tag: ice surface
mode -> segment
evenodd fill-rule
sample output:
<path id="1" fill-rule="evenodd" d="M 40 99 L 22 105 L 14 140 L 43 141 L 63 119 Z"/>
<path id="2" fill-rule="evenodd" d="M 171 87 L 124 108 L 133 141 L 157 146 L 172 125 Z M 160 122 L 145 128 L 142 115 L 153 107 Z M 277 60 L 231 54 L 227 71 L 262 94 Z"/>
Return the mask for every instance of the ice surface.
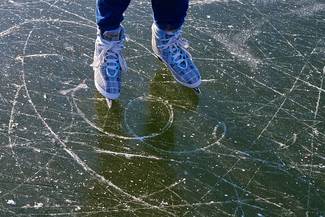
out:
<path id="1" fill-rule="evenodd" d="M 192 0 L 184 34 L 191 44 L 191 52 L 202 73 L 203 82 L 200 95 L 175 83 L 165 67 L 155 59 L 150 47 L 151 1 L 134 0 L 127 12 L 124 24 L 130 39 L 125 50 L 129 71 L 123 75 L 123 88 L 121 98 L 108 110 L 106 102 L 94 89 L 91 64 L 96 30 L 94 18 L 94 1 L 84 0 L 1 0 L 0 5 L 0 174 L 0 216 L 199 216 L 325 216 L 325 210 L 325 103 L 324 99 L 325 53 L 325 3 L 320 0 Z"/>

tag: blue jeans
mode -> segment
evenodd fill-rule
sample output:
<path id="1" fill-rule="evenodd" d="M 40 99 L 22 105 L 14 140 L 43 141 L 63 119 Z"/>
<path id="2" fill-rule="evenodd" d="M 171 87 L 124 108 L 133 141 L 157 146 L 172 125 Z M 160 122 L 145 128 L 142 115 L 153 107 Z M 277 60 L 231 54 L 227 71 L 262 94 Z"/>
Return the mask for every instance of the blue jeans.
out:
<path id="1" fill-rule="evenodd" d="M 189 4 L 189 0 L 151 0 L 154 14 L 154 19 L 159 29 L 166 30 L 172 30 L 180 28 L 183 24 L 185 19 Z M 97 24 L 102 34 L 105 31 L 113 30 L 119 27 L 121 22 L 123 21 L 123 13 L 127 8 L 131 0 L 96 0 L 96 18 Z"/>

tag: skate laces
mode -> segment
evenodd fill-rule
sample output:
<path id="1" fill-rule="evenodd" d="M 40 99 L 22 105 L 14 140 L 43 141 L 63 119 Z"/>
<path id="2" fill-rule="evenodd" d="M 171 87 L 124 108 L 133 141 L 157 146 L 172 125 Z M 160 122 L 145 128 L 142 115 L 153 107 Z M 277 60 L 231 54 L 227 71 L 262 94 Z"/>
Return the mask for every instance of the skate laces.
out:
<path id="1" fill-rule="evenodd" d="M 189 48 L 189 44 L 187 40 L 181 37 L 181 30 L 175 32 L 170 38 L 166 39 L 162 39 L 163 41 L 167 41 L 167 42 L 163 44 L 158 46 L 158 48 L 160 48 L 164 50 L 167 49 L 172 56 L 173 60 L 173 62 L 177 64 L 180 68 L 186 69 L 188 65 L 188 59 L 191 58 L 191 54 L 186 50 Z"/>
<path id="2" fill-rule="evenodd" d="M 122 51 L 125 47 L 123 43 L 125 39 L 122 39 L 118 41 L 112 41 L 102 40 L 96 41 L 98 48 L 102 50 L 101 51 L 99 55 L 94 58 L 94 62 L 90 65 L 97 68 L 101 66 L 101 65 L 105 65 L 106 67 L 106 72 L 108 69 L 114 72 L 113 74 L 108 74 L 108 76 L 114 77 L 118 74 L 119 70 L 119 67 L 121 67 L 122 71 L 127 71 L 127 67 L 126 62 L 123 56 L 122 55 Z"/>

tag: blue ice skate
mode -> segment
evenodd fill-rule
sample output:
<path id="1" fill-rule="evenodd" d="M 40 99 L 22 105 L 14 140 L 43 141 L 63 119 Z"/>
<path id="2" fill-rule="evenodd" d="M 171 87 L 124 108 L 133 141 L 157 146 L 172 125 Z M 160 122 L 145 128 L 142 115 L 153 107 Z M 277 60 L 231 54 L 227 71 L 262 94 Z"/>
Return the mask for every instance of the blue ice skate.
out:
<path id="1" fill-rule="evenodd" d="M 192 60 L 192 58 L 188 50 L 188 42 L 181 37 L 181 30 L 173 31 L 170 32 L 161 30 L 154 23 L 152 26 L 152 48 L 156 56 L 168 67 L 176 81 L 183 85 L 187 87 L 192 88 L 198 93 L 200 93 L 200 89 L 198 88 L 201 83 L 201 77 L 199 72 Z"/>
<path id="2" fill-rule="evenodd" d="M 121 74 L 127 71 L 127 66 L 124 58 L 122 54 L 122 51 L 124 47 L 125 36 L 123 27 L 119 27 L 117 30 L 109 31 L 105 31 L 102 35 L 98 33 L 95 45 L 94 61 L 92 65 L 94 70 L 94 77 L 95 85 L 97 89 L 107 100 L 108 105 L 110 108 L 112 100 L 116 99 L 120 96 L 121 84 Z"/>

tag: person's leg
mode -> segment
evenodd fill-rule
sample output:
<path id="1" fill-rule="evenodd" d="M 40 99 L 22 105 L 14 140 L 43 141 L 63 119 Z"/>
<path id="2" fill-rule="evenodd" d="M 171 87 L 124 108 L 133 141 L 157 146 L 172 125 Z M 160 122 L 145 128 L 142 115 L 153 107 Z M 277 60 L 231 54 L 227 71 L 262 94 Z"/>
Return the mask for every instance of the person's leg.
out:
<path id="1" fill-rule="evenodd" d="M 154 16 L 155 22 L 159 29 L 166 30 L 174 30 L 179 28 L 183 25 L 185 18 L 186 17 L 189 4 L 189 0 L 152 0 L 152 7 L 154 12 Z"/>
<path id="2" fill-rule="evenodd" d="M 106 31 L 114 30 L 118 28 L 123 20 L 123 14 L 124 12 L 127 8 L 130 2 L 130 0 L 96 0 L 96 22 L 101 33 L 103 33 Z"/>

